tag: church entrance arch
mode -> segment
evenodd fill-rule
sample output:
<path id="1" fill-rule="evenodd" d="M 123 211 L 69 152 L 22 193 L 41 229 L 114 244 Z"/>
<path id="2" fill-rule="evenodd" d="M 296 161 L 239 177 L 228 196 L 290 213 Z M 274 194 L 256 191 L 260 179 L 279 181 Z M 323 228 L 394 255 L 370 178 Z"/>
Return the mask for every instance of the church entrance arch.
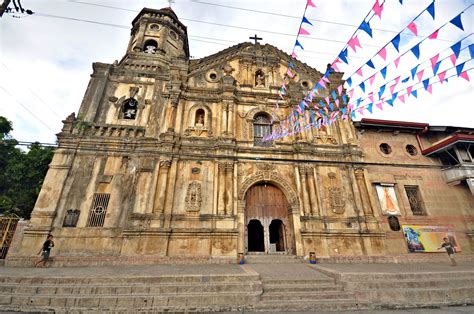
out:
<path id="1" fill-rule="evenodd" d="M 289 206 L 287 199 L 281 189 L 273 184 L 268 182 L 258 182 L 249 188 L 245 195 L 246 250 L 248 253 L 257 252 L 271 254 L 294 253 L 294 243 L 291 220 L 288 215 Z"/>

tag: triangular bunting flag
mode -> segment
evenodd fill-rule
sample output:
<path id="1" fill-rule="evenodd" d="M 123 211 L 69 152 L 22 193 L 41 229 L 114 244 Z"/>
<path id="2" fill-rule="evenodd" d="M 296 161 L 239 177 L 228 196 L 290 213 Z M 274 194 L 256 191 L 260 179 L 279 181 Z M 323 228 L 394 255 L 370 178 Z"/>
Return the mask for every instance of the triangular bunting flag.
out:
<path id="1" fill-rule="evenodd" d="M 400 4 L 403 5 L 403 0 L 399 0 Z"/>
<path id="2" fill-rule="evenodd" d="M 429 78 L 424 80 L 423 81 L 423 85 L 425 90 L 427 90 L 429 83 Z"/>
<path id="3" fill-rule="evenodd" d="M 362 68 L 359 68 L 356 72 L 359 76 L 363 76 Z"/>
<path id="4" fill-rule="evenodd" d="M 409 86 L 408 88 L 407 86 L 407 96 L 409 97 L 412 93 L 413 86 Z"/>
<path id="5" fill-rule="evenodd" d="M 439 52 L 438 54 L 434 56 L 431 58 L 430 59 L 433 71 L 434 69 L 436 64 L 439 58 Z"/>
<path id="6" fill-rule="evenodd" d="M 374 102 L 374 99 L 372 91 L 368 96 L 369 100 L 372 102 Z"/>
<path id="7" fill-rule="evenodd" d="M 347 104 L 347 98 L 345 94 L 343 96 L 342 94 L 342 99 L 344 104 Z"/>
<path id="8" fill-rule="evenodd" d="M 310 25 L 314 25 L 304 16 L 303 15 L 302 23 L 306 23 Z"/>
<path id="9" fill-rule="evenodd" d="M 428 13 L 432 16 L 433 20 L 435 19 L 435 4 L 434 2 L 436 1 L 433 1 L 428 7 L 427 9 L 426 9 Z"/>
<path id="10" fill-rule="evenodd" d="M 365 86 L 364 82 L 361 82 L 359 86 L 364 93 L 365 93 Z"/>
<path id="11" fill-rule="evenodd" d="M 398 57 L 398 58 L 394 60 L 394 63 L 395 65 L 397 69 L 400 61 L 401 56 Z"/>
<path id="12" fill-rule="evenodd" d="M 336 92 L 334 91 L 332 91 L 331 94 L 334 100 L 338 99 L 337 98 Z"/>
<path id="13" fill-rule="evenodd" d="M 417 27 L 415 23 L 413 21 L 406 27 L 416 36 L 418 35 L 417 31 Z"/>
<path id="14" fill-rule="evenodd" d="M 381 110 L 383 110 L 383 103 L 382 102 L 378 102 L 376 105 L 376 107 L 380 109 Z"/>
<path id="15" fill-rule="evenodd" d="M 464 30 L 461 17 L 462 13 L 460 13 L 460 14 L 451 20 L 450 23 L 451 23 L 459 28 L 464 31 Z"/>
<path id="16" fill-rule="evenodd" d="M 429 38 L 430 39 L 437 39 L 438 34 L 439 30 L 439 29 L 437 30 L 430 35 Z"/>
<path id="17" fill-rule="evenodd" d="M 439 69 L 441 62 L 440 60 L 439 62 L 437 62 L 433 70 L 433 74 L 436 75 Z"/>
<path id="18" fill-rule="evenodd" d="M 338 56 L 338 58 L 344 62 L 344 63 L 348 64 L 347 56 L 348 54 L 347 49 L 344 49 L 343 52 L 342 50 Z"/>
<path id="19" fill-rule="evenodd" d="M 305 49 L 303 47 L 297 39 L 294 46 L 296 46 L 294 47 L 298 46 L 303 50 Z"/>
<path id="20" fill-rule="evenodd" d="M 393 99 L 389 99 L 389 100 L 384 101 L 389 104 L 389 105 L 393 107 L 393 104 L 394 100 Z"/>
<path id="21" fill-rule="evenodd" d="M 469 45 L 469 50 L 471 59 L 474 59 L 474 43 Z"/>
<path id="22" fill-rule="evenodd" d="M 417 74 L 418 81 L 420 82 L 423 77 L 424 71 L 424 69 L 420 70 Z"/>
<path id="23" fill-rule="evenodd" d="M 461 41 L 459 41 L 459 42 L 455 44 L 452 46 L 451 47 L 452 50 L 456 56 L 456 58 L 458 58 L 461 50 Z"/>
<path id="24" fill-rule="evenodd" d="M 408 77 L 407 77 L 401 81 L 403 82 L 401 83 L 405 83 L 408 82 L 410 78 Z"/>
<path id="25" fill-rule="evenodd" d="M 386 49 L 384 46 L 378 53 L 378 54 L 385 62 L 386 58 Z"/>
<path id="26" fill-rule="evenodd" d="M 353 97 L 354 89 L 351 90 L 347 93 L 349 93 L 349 97 L 352 98 Z"/>
<path id="27" fill-rule="evenodd" d="M 415 45 L 412 49 L 411 47 L 412 54 L 413 53 L 417 59 L 419 59 L 420 55 L 420 53 L 419 44 Z"/>
<path id="28" fill-rule="evenodd" d="M 370 67 L 374 69 L 375 69 L 375 67 L 372 61 L 373 60 L 369 60 L 366 64 Z"/>
<path id="29" fill-rule="evenodd" d="M 369 79 L 370 85 L 374 85 L 373 84 L 376 74 L 373 74 Z"/>
<path id="30" fill-rule="evenodd" d="M 383 94 L 385 90 L 386 85 L 382 85 L 379 90 L 379 99 L 381 99 Z"/>
<path id="31" fill-rule="evenodd" d="M 466 81 L 470 81 L 469 75 L 468 75 L 467 71 L 463 71 L 465 72 L 462 72 L 459 76 L 466 80 Z"/>
<path id="32" fill-rule="evenodd" d="M 290 68 L 295 69 L 295 65 L 291 62 L 289 62 L 288 65 Z"/>
<path id="33" fill-rule="evenodd" d="M 446 71 L 442 71 L 444 72 L 440 72 L 438 75 L 439 80 L 441 84 L 443 83 L 446 75 Z"/>
<path id="34" fill-rule="evenodd" d="M 297 54 L 294 52 L 292 52 L 291 57 L 293 58 L 297 58 Z"/>
<path id="35" fill-rule="evenodd" d="M 386 77 L 387 67 L 384 67 L 380 72 L 385 80 Z"/>
<path id="36" fill-rule="evenodd" d="M 412 93 L 412 94 L 416 99 L 417 97 L 417 90 L 413 90 Z"/>
<path id="37" fill-rule="evenodd" d="M 338 91 L 338 95 L 341 96 L 343 87 L 342 85 L 343 84 L 339 85 L 337 89 Z"/>
<path id="38" fill-rule="evenodd" d="M 356 36 L 350 39 L 348 43 L 349 47 L 355 52 L 356 52 L 356 47 L 358 47 L 362 48 L 358 39 L 358 38 L 357 34 Z"/>
<path id="39" fill-rule="evenodd" d="M 400 76 L 399 75 L 396 79 L 395 77 L 395 85 L 397 85 L 398 84 L 400 80 Z"/>
<path id="40" fill-rule="evenodd" d="M 465 63 L 462 63 L 456 66 L 456 70 L 457 76 L 461 76 L 460 75 L 463 69 Z"/>
<path id="41" fill-rule="evenodd" d="M 383 9 L 383 5 L 384 4 L 380 5 L 378 0 L 376 0 L 376 2 L 373 7 L 372 9 L 374 13 L 374 15 L 377 15 L 381 20 L 381 16 Z"/>
<path id="42" fill-rule="evenodd" d="M 419 65 L 416 65 L 415 67 L 411 69 L 411 73 L 412 79 L 413 80 L 417 71 Z"/>
<path id="43" fill-rule="evenodd" d="M 349 87 L 351 87 L 352 84 L 352 80 L 353 79 L 349 78 L 345 81 L 347 82 Z"/>
<path id="44" fill-rule="evenodd" d="M 301 27 L 298 34 L 301 35 L 310 35 L 310 33 L 302 27 Z"/>
<path id="45" fill-rule="evenodd" d="M 311 1 L 313 0 L 307 0 L 307 7 L 311 6 L 312 7 L 316 7 L 315 4 Z"/>
<path id="46" fill-rule="evenodd" d="M 391 42 L 397 51 L 398 52 L 399 52 L 400 36 L 400 34 L 397 34 L 392 40 Z"/>
<path id="47" fill-rule="evenodd" d="M 405 103 L 405 95 L 402 95 L 398 96 L 398 99 L 403 103 Z"/>
<path id="48" fill-rule="evenodd" d="M 290 70 L 289 68 L 287 71 L 287 75 L 291 78 L 295 77 L 294 76 L 294 75 Z"/>
<path id="49" fill-rule="evenodd" d="M 394 92 L 394 90 L 396 86 L 396 84 L 394 84 L 390 86 L 390 93 L 393 94 Z"/>
<path id="50" fill-rule="evenodd" d="M 426 90 L 431 94 L 432 94 L 432 88 L 433 84 L 429 84 Z"/>
<path id="51" fill-rule="evenodd" d="M 370 26 L 369 22 L 363 21 L 360 26 L 359 29 L 363 30 L 364 31 L 371 37 L 373 37 L 372 32 L 372 30 Z"/>

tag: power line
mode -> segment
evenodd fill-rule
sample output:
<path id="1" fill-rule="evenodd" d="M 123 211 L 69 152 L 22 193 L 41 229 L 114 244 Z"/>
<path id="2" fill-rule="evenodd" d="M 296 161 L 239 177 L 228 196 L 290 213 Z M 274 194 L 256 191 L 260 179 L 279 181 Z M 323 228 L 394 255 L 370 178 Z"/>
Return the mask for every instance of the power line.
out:
<path id="1" fill-rule="evenodd" d="M 45 126 L 52 131 L 54 132 L 56 132 L 52 129 L 43 121 L 31 111 L 22 103 L 17 99 L 3 87 L 1 85 L 0 88 L 1 89 L 8 95 L 24 108 L 27 111 L 36 119 L 42 123 Z"/>

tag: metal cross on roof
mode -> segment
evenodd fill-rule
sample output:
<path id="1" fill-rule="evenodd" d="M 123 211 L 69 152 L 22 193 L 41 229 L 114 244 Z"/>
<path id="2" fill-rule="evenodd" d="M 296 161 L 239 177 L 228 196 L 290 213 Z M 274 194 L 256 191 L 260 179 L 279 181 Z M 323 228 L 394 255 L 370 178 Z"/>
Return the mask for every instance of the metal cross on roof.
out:
<path id="1" fill-rule="evenodd" d="M 262 40 L 262 38 L 261 37 L 257 37 L 256 33 L 254 36 L 255 37 L 249 37 L 249 39 L 253 39 L 255 42 L 255 44 L 258 44 L 258 40 Z"/>

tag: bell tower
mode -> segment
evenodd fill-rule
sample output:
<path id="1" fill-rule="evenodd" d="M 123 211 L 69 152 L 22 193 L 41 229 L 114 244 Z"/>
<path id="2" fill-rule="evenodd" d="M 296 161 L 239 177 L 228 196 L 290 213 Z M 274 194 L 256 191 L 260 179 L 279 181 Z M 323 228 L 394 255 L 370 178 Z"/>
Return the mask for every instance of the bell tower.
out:
<path id="1" fill-rule="evenodd" d="M 179 57 L 189 59 L 189 49 L 187 33 L 187 28 L 179 20 L 177 16 L 172 9 L 168 7 L 159 10 L 144 8 L 132 22 L 131 38 L 127 49 L 127 53 L 137 52 L 145 53 L 151 55 L 163 56 L 168 58 Z"/>

